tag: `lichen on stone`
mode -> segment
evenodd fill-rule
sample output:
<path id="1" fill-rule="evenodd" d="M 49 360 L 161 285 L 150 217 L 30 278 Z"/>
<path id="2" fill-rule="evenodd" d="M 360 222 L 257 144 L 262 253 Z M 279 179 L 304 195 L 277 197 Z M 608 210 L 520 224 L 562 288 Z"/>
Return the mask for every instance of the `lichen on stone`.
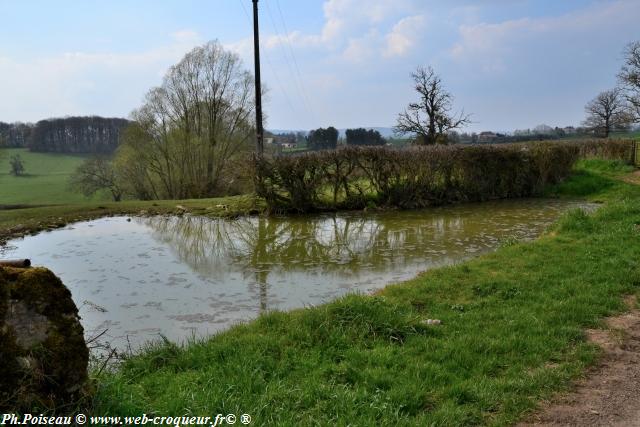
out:
<path id="1" fill-rule="evenodd" d="M 0 410 L 7 412 L 55 411 L 76 402 L 84 394 L 87 383 L 88 350 L 84 340 L 83 330 L 77 308 L 71 297 L 71 291 L 50 271 L 43 268 L 16 269 L 11 268 L 0 268 Z"/>

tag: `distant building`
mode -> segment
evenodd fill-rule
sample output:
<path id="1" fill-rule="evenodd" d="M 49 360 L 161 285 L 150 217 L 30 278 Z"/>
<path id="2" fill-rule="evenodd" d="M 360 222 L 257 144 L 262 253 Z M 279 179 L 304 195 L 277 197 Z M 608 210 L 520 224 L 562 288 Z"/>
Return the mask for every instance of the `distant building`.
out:
<path id="1" fill-rule="evenodd" d="M 495 133 L 490 131 L 483 131 L 485 132 L 481 132 L 478 136 L 478 142 L 482 143 L 485 142 L 490 142 L 496 139 L 499 136 Z"/>
<path id="2" fill-rule="evenodd" d="M 276 134 L 272 139 L 271 143 L 276 145 L 281 148 L 288 149 L 297 147 L 296 135 L 291 133 L 285 134 Z"/>

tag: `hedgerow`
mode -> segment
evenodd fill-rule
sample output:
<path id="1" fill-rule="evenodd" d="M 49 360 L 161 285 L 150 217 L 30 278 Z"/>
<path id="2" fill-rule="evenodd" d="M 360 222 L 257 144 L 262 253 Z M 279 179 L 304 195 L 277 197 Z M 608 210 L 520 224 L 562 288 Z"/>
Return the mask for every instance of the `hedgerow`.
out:
<path id="1" fill-rule="evenodd" d="M 582 157 L 599 157 L 609 159 L 631 160 L 633 143 L 629 140 L 564 141 L 486 145 L 458 145 L 415 147 L 407 149 L 396 149 L 388 147 L 346 147 L 335 150 L 310 152 L 289 156 L 253 158 L 256 193 L 265 199 L 270 211 L 283 211 L 306 212 L 329 209 L 360 209 L 371 205 L 407 209 L 455 203 L 534 196 L 541 193 L 546 186 L 557 183 L 569 175 L 575 162 Z"/>

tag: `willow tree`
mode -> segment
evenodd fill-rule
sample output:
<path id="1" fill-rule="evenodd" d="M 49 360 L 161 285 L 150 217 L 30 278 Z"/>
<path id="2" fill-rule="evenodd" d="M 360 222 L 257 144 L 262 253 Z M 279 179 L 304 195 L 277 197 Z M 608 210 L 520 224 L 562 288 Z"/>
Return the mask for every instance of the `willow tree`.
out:
<path id="1" fill-rule="evenodd" d="M 146 95 L 144 104 L 131 114 L 135 123 L 124 134 L 114 163 L 125 178 L 134 196 L 145 198 L 197 198 L 218 195 L 221 191 L 221 180 L 237 157 L 250 150 L 253 132 L 251 117 L 254 107 L 252 87 L 253 76 L 244 69 L 238 56 L 225 50 L 216 40 L 191 50 L 178 64 L 171 67 L 164 78 L 161 86 L 151 89 Z"/>

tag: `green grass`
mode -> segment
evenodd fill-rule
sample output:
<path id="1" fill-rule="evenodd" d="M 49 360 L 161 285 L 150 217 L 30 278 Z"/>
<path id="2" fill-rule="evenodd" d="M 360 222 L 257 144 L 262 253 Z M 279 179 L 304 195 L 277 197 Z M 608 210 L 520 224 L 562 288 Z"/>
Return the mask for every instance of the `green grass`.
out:
<path id="1" fill-rule="evenodd" d="M 86 157 L 76 155 L 41 153 L 32 153 L 25 149 L 0 149 L 0 205 L 42 204 L 63 204 L 83 202 L 89 200 L 82 195 L 71 191 L 68 187 L 68 181 L 70 176 Z M 25 168 L 25 175 L 16 177 L 9 173 L 10 169 L 9 163 L 10 157 L 15 154 L 19 154 L 24 162 Z"/>
<path id="2" fill-rule="evenodd" d="M 587 197 L 595 201 L 618 200 L 627 197 L 631 197 L 630 192 L 636 191 L 635 186 L 621 185 L 619 178 L 623 175 L 631 172 L 636 168 L 620 161 L 605 161 L 597 159 L 589 159 L 585 160 L 581 160 L 576 164 L 574 174 L 566 181 L 554 187 L 547 190 L 547 195 L 557 196 L 582 197 Z"/>
<path id="3" fill-rule="evenodd" d="M 632 131 L 621 131 L 613 132 L 610 134 L 610 138 L 640 138 L 640 130 L 634 130 Z"/>
<path id="4" fill-rule="evenodd" d="M 617 179 L 628 169 L 610 162 L 582 161 L 574 178 L 550 192 L 559 196 L 583 196 L 607 202 L 592 216 L 576 210 L 564 216 L 548 234 L 532 243 L 506 245 L 496 252 L 456 266 L 429 271 L 410 281 L 388 287 L 376 296 L 352 295 L 326 305 L 283 313 L 277 311 L 203 341 L 193 342 L 183 348 L 170 343 L 158 344 L 125 361 L 119 369 L 99 377 L 92 411 L 96 414 L 210 415 L 220 413 L 251 414 L 255 425 L 510 425 L 535 408 L 540 401 L 567 387 L 598 357 L 598 349 L 585 340 L 584 329 L 602 326 L 603 317 L 624 310 L 623 296 L 640 290 L 640 249 L 637 226 L 640 222 L 640 188 Z M 423 324 L 428 318 L 442 320 L 440 327 Z"/>

